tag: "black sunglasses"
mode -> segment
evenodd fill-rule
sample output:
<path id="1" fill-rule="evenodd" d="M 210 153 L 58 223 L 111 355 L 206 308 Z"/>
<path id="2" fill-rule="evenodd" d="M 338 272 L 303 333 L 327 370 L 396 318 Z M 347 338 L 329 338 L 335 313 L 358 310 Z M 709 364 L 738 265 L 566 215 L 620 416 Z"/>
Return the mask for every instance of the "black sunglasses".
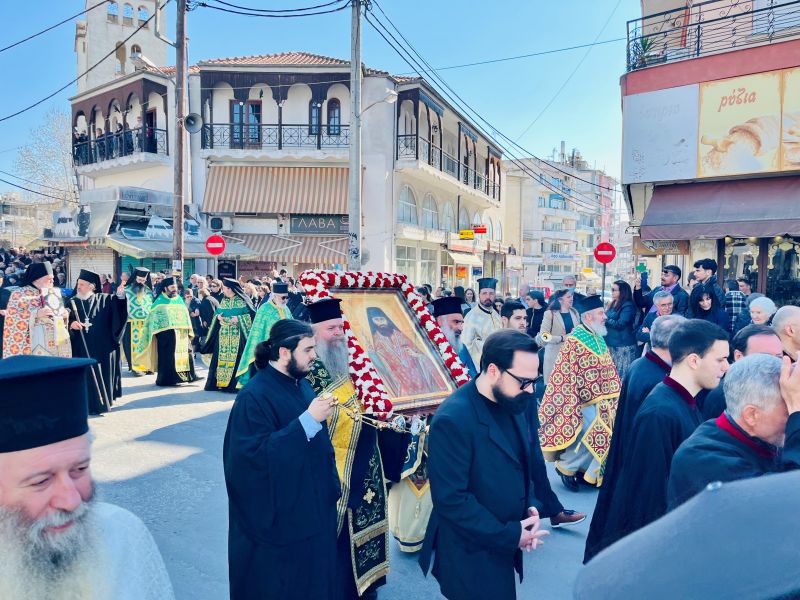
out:
<path id="1" fill-rule="evenodd" d="M 539 377 L 538 376 L 534 378 L 530 379 L 526 378 L 522 378 L 512 373 L 508 370 L 503 372 L 509 374 L 512 378 L 518 382 L 520 386 L 520 390 L 523 391 L 527 388 L 535 384 L 535 383 Z"/>

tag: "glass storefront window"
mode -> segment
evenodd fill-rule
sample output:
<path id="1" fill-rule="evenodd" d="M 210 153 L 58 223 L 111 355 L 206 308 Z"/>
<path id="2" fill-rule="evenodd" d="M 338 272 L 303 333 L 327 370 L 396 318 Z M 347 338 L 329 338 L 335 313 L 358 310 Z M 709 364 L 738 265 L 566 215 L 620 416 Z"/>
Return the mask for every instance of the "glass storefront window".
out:
<path id="1" fill-rule="evenodd" d="M 800 304 L 800 262 L 797 257 L 800 250 L 800 239 L 796 238 L 779 236 L 769 240 L 767 270 L 766 295 L 770 298 L 779 306 L 790 304 L 796 305 Z"/>
<path id="2" fill-rule="evenodd" d="M 421 248 L 420 275 L 420 283 L 423 284 L 428 283 L 434 286 L 434 288 L 438 286 L 438 282 L 436 276 L 437 271 L 436 264 L 436 257 L 437 251 L 432 249 Z"/>
<path id="3" fill-rule="evenodd" d="M 726 281 L 744 277 L 748 278 L 754 291 L 757 289 L 758 271 L 759 239 L 754 237 L 748 238 L 737 238 L 725 237 L 725 260 L 723 270 L 723 279 L 719 282 L 721 286 Z"/>
<path id="4" fill-rule="evenodd" d="M 407 275 L 413 285 L 418 285 L 416 270 L 416 248 L 412 247 L 398 245 L 396 248 L 396 255 L 397 273 Z"/>

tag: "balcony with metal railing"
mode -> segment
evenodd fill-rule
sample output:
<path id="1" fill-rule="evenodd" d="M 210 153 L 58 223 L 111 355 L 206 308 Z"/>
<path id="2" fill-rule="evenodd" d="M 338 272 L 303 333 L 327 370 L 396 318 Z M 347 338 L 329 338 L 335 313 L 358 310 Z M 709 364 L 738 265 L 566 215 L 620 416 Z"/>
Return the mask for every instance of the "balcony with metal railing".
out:
<path id="1" fill-rule="evenodd" d="M 121 166 L 129 162 L 165 162 L 169 152 L 168 136 L 167 130 L 148 127 L 139 127 L 101 135 L 91 140 L 84 134 L 80 134 L 74 137 L 72 147 L 74 165 L 79 168 L 92 167 L 114 167 Z"/>
<path id="2" fill-rule="evenodd" d="M 228 150 L 278 150 L 294 148 L 313 149 L 326 149 L 349 148 L 349 125 L 343 125 L 275 124 L 257 124 L 247 125 L 230 123 L 203 124 L 201 142 L 201 147 L 205 150 L 221 149 Z"/>
<path id="3" fill-rule="evenodd" d="M 800 0 L 781 2 L 774 0 L 711 0 L 686 7 L 660 12 L 627 22 L 627 69 L 631 71 L 665 63 L 769 44 L 800 37 Z"/>
<path id="4" fill-rule="evenodd" d="M 481 192 L 492 199 L 500 201 L 500 185 L 476 170 L 462 163 L 455 157 L 446 152 L 441 148 L 414 134 L 397 134 L 396 153 L 398 160 L 416 160 L 450 176 L 470 188 Z"/>

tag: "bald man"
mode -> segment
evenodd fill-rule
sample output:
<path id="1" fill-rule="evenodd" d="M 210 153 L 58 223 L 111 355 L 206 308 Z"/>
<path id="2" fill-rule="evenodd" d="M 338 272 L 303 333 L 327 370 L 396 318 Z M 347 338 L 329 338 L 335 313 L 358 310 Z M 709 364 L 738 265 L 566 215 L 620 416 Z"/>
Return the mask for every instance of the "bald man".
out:
<path id="1" fill-rule="evenodd" d="M 790 358 L 792 362 L 796 362 L 798 353 L 800 350 L 800 307 L 789 305 L 779 308 L 773 317 L 772 326 L 781 340 L 784 354 Z"/>

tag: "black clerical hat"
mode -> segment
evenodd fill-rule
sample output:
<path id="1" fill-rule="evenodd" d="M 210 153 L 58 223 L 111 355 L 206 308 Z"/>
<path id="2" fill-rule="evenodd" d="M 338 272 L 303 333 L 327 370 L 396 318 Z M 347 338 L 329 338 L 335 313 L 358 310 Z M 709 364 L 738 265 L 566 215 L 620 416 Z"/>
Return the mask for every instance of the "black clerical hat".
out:
<path id="1" fill-rule="evenodd" d="M 242 290 L 242 287 L 238 280 L 231 278 L 223 278 L 222 282 L 223 286 L 231 289 L 235 291 L 239 291 Z"/>
<path id="2" fill-rule="evenodd" d="M 94 284 L 96 292 L 101 292 L 102 288 L 101 281 L 99 275 L 89 270 L 81 269 L 78 278 L 80 280 L 82 280 L 88 283 Z"/>
<path id="3" fill-rule="evenodd" d="M 288 284 L 281 282 L 274 282 L 271 289 L 273 293 L 284 294 L 288 293 Z"/>
<path id="4" fill-rule="evenodd" d="M 21 355 L 8 357 L 0 361 L 0 453 L 19 451 L 51 444 L 80 436 L 88 432 L 88 382 L 90 365 L 95 364 L 93 359 L 71 359 L 56 357 Z"/>
<path id="5" fill-rule="evenodd" d="M 38 279 L 48 275 L 53 276 L 53 270 L 52 265 L 48 260 L 40 263 L 31 263 L 27 268 L 25 272 L 24 285 L 29 285 Z"/>
<path id="6" fill-rule="evenodd" d="M 150 274 L 150 270 L 146 268 L 142 267 L 136 267 L 133 273 L 134 278 L 135 277 L 146 277 Z"/>
<path id="7" fill-rule="evenodd" d="M 477 280 L 478 289 L 496 289 L 497 284 L 497 280 L 493 278 L 482 278 Z"/>
<path id="8" fill-rule="evenodd" d="M 175 285 L 176 283 L 175 277 L 171 276 L 170 277 L 166 277 L 163 281 L 162 279 L 161 286 L 162 290 L 172 285 Z"/>
<path id="9" fill-rule="evenodd" d="M 330 320 L 342 318 L 340 305 L 342 300 L 331 298 L 325 298 L 311 304 L 306 307 L 312 324 L 319 323 Z"/>
<path id="10" fill-rule="evenodd" d="M 436 299 L 432 303 L 434 310 L 434 316 L 438 318 L 439 317 L 451 314 L 462 314 L 462 299 L 456 296 L 452 296 L 448 297 L 444 297 Z"/>
<path id="11" fill-rule="evenodd" d="M 592 295 L 586 297 L 578 304 L 577 309 L 579 313 L 583 313 L 589 311 L 599 308 L 603 308 L 603 303 L 602 298 L 598 295 Z"/>

